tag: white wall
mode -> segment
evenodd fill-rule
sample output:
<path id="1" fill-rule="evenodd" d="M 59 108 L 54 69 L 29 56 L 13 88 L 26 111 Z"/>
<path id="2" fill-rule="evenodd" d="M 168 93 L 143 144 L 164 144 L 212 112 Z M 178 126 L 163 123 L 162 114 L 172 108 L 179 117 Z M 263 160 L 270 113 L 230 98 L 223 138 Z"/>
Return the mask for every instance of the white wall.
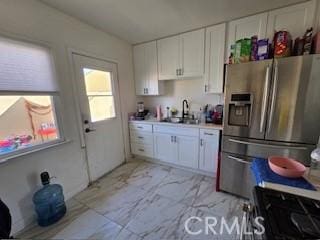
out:
<path id="1" fill-rule="evenodd" d="M 68 57 L 67 47 L 81 50 L 108 59 L 112 59 L 118 62 L 118 75 L 120 84 L 121 100 L 125 130 L 127 155 L 129 150 L 127 123 L 127 112 L 135 109 L 135 102 L 132 63 L 132 47 L 127 43 L 80 22 L 49 7 L 40 2 L 33 0 L 0 0 L 0 34 L 9 35 L 25 38 L 35 41 L 45 42 L 52 46 L 57 59 L 58 76 L 61 89 L 62 115 L 66 137 L 72 141 L 66 144 L 11 160 L 4 164 L 0 165 L 0 197 L 8 204 L 13 216 L 14 233 L 33 220 L 34 213 L 31 196 L 40 184 L 39 173 L 44 170 L 48 170 L 53 175 L 57 177 L 57 182 L 62 184 L 67 198 L 84 188 L 88 182 L 84 153 L 80 146 L 74 99 L 71 82 L 71 68 Z"/>
<path id="2" fill-rule="evenodd" d="M 164 115 L 166 112 L 166 107 L 176 107 L 179 111 L 180 116 L 182 107 L 182 102 L 185 98 L 188 100 L 191 110 L 196 112 L 200 110 L 200 108 L 207 104 L 215 105 L 223 103 L 223 95 L 217 94 L 204 94 L 204 79 L 186 79 L 184 80 L 176 80 L 164 81 L 164 96 L 153 96 L 139 97 L 139 99 L 145 103 L 145 106 L 151 110 L 155 108 L 157 105 L 161 105 Z"/>

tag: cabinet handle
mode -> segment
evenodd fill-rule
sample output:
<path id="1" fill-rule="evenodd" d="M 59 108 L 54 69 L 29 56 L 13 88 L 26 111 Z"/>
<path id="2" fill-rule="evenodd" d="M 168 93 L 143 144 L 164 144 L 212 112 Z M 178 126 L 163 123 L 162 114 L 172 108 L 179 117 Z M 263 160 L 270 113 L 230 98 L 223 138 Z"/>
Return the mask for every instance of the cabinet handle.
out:
<path id="1" fill-rule="evenodd" d="M 179 76 L 179 69 L 176 69 L 176 75 Z"/>
<path id="2" fill-rule="evenodd" d="M 209 87 L 208 86 L 206 83 L 205 88 L 205 92 L 208 92 Z"/>
<path id="3" fill-rule="evenodd" d="M 139 126 L 136 127 L 139 129 L 143 129 L 143 127 Z"/>
<path id="4" fill-rule="evenodd" d="M 185 74 L 184 73 L 184 69 L 183 68 L 179 70 L 181 71 L 180 74 L 181 75 Z"/>
<path id="5" fill-rule="evenodd" d="M 140 152 L 144 152 L 144 149 L 138 149 Z"/>
<path id="6" fill-rule="evenodd" d="M 206 135 L 213 136 L 214 134 L 213 133 L 209 133 L 205 132 L 204 135 Z"/>
<path id="7" fill-rule="evenodd" d="M 144 139 L 144 137 L 138 136 L 139 139 Z"/>
<path id="8" fill-rule="evenodd" d="M 177 143 L 177 138 L 178 137 L 174 136 L 174 142 Z"/>
<path id="9" fill-rule="evenodd" d="M 148 94 L 148 88 L 146 88 L 146 94 Z"/>
<path id="10" fill-rule="evenodd" d="M 171 136 L 171 142 L 173 142 L 173 136 Z"/>
<path id="11" fill-rule="evenodd" d="M 200 146 L 203 146 L 204 144 L 204 140 L 202 139 L 200 139 Z"/>

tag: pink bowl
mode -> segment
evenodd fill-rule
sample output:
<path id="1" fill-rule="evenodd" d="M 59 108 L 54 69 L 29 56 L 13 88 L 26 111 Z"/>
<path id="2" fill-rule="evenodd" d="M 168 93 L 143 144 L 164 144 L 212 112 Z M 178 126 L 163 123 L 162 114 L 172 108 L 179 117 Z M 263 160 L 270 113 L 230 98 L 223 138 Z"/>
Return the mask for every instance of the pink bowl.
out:
<path id="1" fill-rule="evenodd" d="M 282 176 L 290 178 L 297 178 L 303 176 L 306 170 L 306 168 L 304 165 L 293 159 L 284 157 L 276 156 L 272 156 L 268 158 L 269 167 L 276 173 Z"/>

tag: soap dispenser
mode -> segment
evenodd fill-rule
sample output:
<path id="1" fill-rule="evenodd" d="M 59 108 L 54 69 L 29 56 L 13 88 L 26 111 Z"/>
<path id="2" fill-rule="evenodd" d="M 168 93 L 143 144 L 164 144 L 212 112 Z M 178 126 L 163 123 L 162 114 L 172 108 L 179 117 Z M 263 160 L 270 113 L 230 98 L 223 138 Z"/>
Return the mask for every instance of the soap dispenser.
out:
<path id="1" fill-rule="evenodd" d="M 320 137 L 319 140 L 318 145 L 316 149 L 312 151 L 311 156 L 311 163 L 309 171 L 309 177 L 315 177 L 319 179 L 320 179 Z"/>
<path id="2" fill-rule="evenodd" d="M 58 184 L 50 184 L 50 177 L 48 172 L 42 172 L 40 176 L 43 187 L 35 193 L 33 197 L 33 201 L 37 215 L 37 221 L 40 226 L 47 226 L 53 224 L 59 220 L 65 215 L 66 211 L 66 207 L 64 199 L 63 190 L 62 186 Z"/>

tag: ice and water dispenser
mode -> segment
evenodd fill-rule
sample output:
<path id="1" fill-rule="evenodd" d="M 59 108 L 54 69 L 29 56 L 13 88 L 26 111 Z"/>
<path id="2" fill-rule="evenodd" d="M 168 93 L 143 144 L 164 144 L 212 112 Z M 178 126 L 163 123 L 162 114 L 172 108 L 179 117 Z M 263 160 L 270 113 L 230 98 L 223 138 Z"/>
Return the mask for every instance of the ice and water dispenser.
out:
<path id="1" fill-rule="evenodd" d="M 231 96 L 231 100 L 228 107 L 229 107 L 228 124 L 231 126 L 239 126 L 248 127 L 249 125 L 251 112 L 252 102 L 252 95 L 247 93 L 245 94 L 232 94 Z"/>

